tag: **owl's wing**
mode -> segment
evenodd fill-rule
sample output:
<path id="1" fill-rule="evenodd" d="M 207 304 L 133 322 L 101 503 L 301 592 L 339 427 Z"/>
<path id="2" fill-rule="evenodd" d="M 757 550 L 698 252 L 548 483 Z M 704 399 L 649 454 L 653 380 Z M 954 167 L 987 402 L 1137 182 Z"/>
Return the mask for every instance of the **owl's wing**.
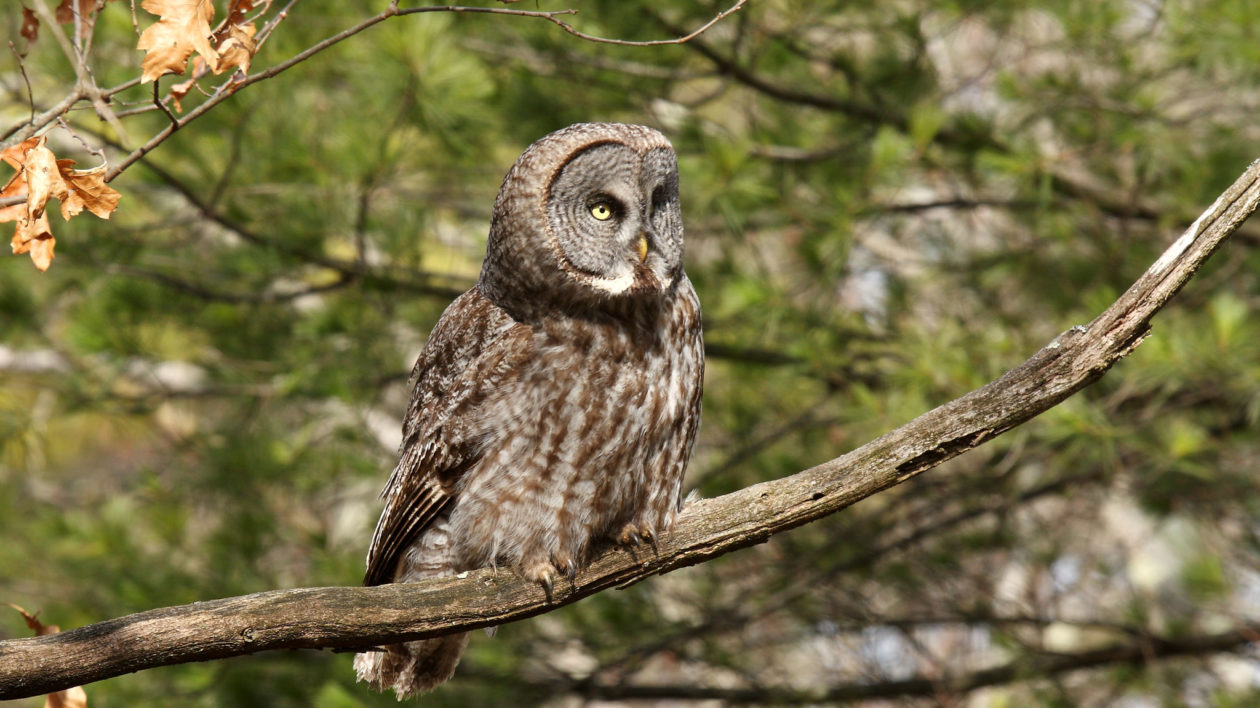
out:
<path id="1" fill-rule="evenodd" d="M 445 311 L 430 336 L 413 370 L 414 387 L 405 422 L 399 461 L 381 495 L 387 501 L 371 542 L 364 586 L 393 582 L 398 562 L 423 531 L 453 498 L 459 478 L 478 460 L 493 433 L 488 424 L 487 407 L 493 403 L 495 392 L 516 379 L 523 364 L 533 355 L 531 329 L 511 318 L 474 288 L 455 300 Z"/>

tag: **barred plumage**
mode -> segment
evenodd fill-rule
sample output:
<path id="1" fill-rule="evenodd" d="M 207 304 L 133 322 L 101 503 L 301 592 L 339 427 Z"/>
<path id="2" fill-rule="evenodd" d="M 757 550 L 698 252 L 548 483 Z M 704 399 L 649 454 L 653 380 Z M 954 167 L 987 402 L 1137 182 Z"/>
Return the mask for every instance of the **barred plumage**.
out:
<path id="1" fill-rule="evenodd" d="M 447 307 L 418 359 L 400 459 L 382 494 L 386 504 L 370 547 L 365 585 L 414 581 L 486 566 L 509 567 L 549 587 L 558 575 L 572 573 L 603 547 L 649 539 L 670 531 L 680 506 L 682 480 L 699 425 L 703 360 L 699 299 L 682 269 L 683 242 L 676 159 L 668 140 L 647 127 L 617 124 L 578 124 L 544 137 L 526 150 L 508 173 L 496 199 L 486 257 L 478 284 Z M 379 689 L 393 688 L 401 698 L 433 687 L 450 678 L 469 638 L 463 634 L 384 647 L 355 657 L 359 677 Z"/>

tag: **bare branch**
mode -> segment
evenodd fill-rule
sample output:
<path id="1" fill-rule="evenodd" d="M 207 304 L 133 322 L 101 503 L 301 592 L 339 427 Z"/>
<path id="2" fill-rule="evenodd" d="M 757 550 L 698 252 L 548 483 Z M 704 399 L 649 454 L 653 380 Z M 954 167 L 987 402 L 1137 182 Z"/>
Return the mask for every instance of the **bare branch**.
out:
<path id="1" fill-rule="evenodd" d="M 18 51 L 14 41 L 9 41 L 9 47 L 18 64 L 20 72 L 27 90 L 27 101 L 30 108 L 30 119 L 32 122 L 35 118 L 35 108 L 33 96 L 33 92 L 28 74 L 27 74 L 23 55 Z"/>
<path id="2" fill-rule="evenodd" d="M 627 586 L 653 575 L 696 564 L 767 540 L 771 536 L 818 519 L 907 480 L 1042 413 L 1096 380 L 1144 340 L 1151 320 L 1232 232 L 1260 206 L 1260 164 L 1258 160 L 1202 214 L 1118 300 L 1087 325 L 1068 329 L 1019 366 L 985 386 L 933 410 L 858 449 L 810 469 L 686 507 L 672 536 L 662 539 L 655 555 L 632 555 L 624 550 L 607 551 L 549 599 L 542 589 L 511 574 L 486 569 L 418 584 L 278 590 L 145 612 L 47 636 L 0 641 L 0 699 L 31 696 L 152 667 L 288 648 L 361 648 L 516 621 L 554 609 L 609 588 Z M 1072 661 L 1051 657 L 1041 671 L 1072 670 Z M 1256 638 L 1247 630 L 1210 650 L 1221 650 Z M 1172 643 L 1143 642 L 1144 655 L 1159 656 Z M 1102 648 L 1093 662 L 1118 650 Z M 965 690 L 967 685 L 946 683 L 946 689 Z M 1018 672 L 1020 666 L 994 669 Z"/>
<path id="3" fill-rule="evenodd" d="M 28 122 L 19 124 L 10 129 L 0 138 L 3 142 L 0 148 L 19 143 L 33 136 L 45 127 L 67 112 L 72 106 L 86 96 L 78 86 L 72 90 L 56 104 L 38 115 Z"/>
<path id="4" fill-rule="evenodd" d="M 162 101 L 159 92 L 160 79 L 155 79 L 153 83 L 152 98 L 152 102 L 154 106 L 165 114 L 171 123 L 171 133 L 180 127 L 179 119 L 170 111 Z"/>
<path id="5" fill-rule="evenodd" d="M 555 693 L 571 693 L 593 700 L 714 700 L 729 704 L 816 704 L 914 696 L 938 697 L 962 694 L 984 687 L 1055 676 L 1069 672 L 1121 664 L 1139 665 L 1162 659 L 1237 651 L 1256 640 L 1260 625 L 1253 625 L 1217 634 L 1171 637 L 1143 636 L 1129 643 L 1072 653 L 1047 653 L 968 673 L 892 681 L 844 683 L 805 691 L 770 686 L 716 687 L 692 685 L 604 685 L 593 677 L 578 681 L 556 680 L 531 684 Z"/>
<path id="6" fill-rule="evenodd" d="M 780 81 L 758 75 L 738 62 L 735 58 L 726 56 L 703 42 L 689 42 L 687 46 L 709 60 L 720 73 L 753 90 L 781 101 L 845 114 L 860 120 L 878 125 L 890 125 L 902 130 L 908 129 L 908 120 L 903 116 L 873 104 L 821 94 L 808 92 L 785 86 Z M 676 32 L 680 29 L 667 23 L 662 23 L 668 31 Z"/>
<path id="7" fill-rule="evenodd" d="M 240 89 L 273 77 L 317 54 L 391 17 L 434 12 L 446 12 L 462 14 L 489 14 L 543 19 L 557 25 L 570 34 L 587 41 L 632 46 L 652 46 L 687 43 L 745 5 L 748 0 L 739 0 L 729 8 L 717 14 L 701 27 L 680 37 L 665 40 L 635 41 L 599 37 L 578 31 L 558 17 L 575 14 L 578 10 L 534 11 L 490 7 L 432 6 L 399 9 L 393 2 L 383 11 L 312 46 L 289 59 L 237 81 L 230 78 L 216 89 L 210 97 L 184 116 L 177 118 L 155 97 L 154 106 L 122 113 L 126 115 L 160 109 L 171 119 L 171 123 L 107 171 L 105 181 L 110 182 L 136 161 L 157 147 L 174 133 L 227 99 Z M 99 115 L 120 131 L 119 115 L 108 108 L 108 98 L 139 83 L 139 77 L 104 91 L 96 87 L 90 76 L 90 70 L 80 58 L 60 27 L 50 20 L 51 14 L 43 0 L 35 4 L 47 17 L 43 20 L 56 28 L 54 33 L 63 51 L 75 66 L 78 80 L 74 89 L 55 106 L 28 121 L 11 129 L 0 139 L 9 142 L 19 142 L 33 135 L 85 98 L 91 100 Z M 258 43 L 262 45 L 280 21 L 287 17 L 294 2 L 292 0 L 260 31 Z"/>
<path id="8" fill-rule="evenodd" d="M 561 27 L 566 32 L 587 41 L 627 46 L 634 46 L 643 47 L 686 43 L 703 33 L 715 24 L 740 9 L 746 4 L 747 0 L 739 0 L 728 9 L 717 14 L 704 25 L 692 32 L 683 36 L 672 39 L 643 41 L 632 41 L 594 36 L 578 31 L 568 24 L 560 20 L 551 13 L 542 13 L 546 19 Z"/>
<path id="9" fill-rule="evenodd" d="M 76 75 L 81 77 L 83 69 L 81 58 L 77 55 L 74 47 L 57 20 L 55 15 L 44 0 L 32 0 L 33 9 L 45 27 L 45 31 L 53 38 L 71 65 L 75 69 Z"/>
<path id="10" fill-rule="evenodd" d="M 231 292 L 220 290 L 164 272 L 120 264 L 104 264 L 101 269 L 111 274 L 140 278 L 157 282 L 176 291 L 205 301 L 252 304 L 267 304 L 288 302 L 308 296 L 333 291 L 347 287 L 353 282 L 352 276 L 344 272 L 338 273 L 335 279 L 327 283 L 286 290 L 264 288 L 259 291 Z"/>
<path id="11" fill-rule="evenodd" d="M 289 59 L 238 81 L 230 80 L 219 87 L 212 96 L 127 156 L 108 171 L 104 181 L 109 182 L 133 163 L 158 146 L 177 130 L 196 119 L 241 89 L 273 77 L 317 54 L 391 17 L 434 12 L 448 12 L 460 14 L 492 14 L 543 19 L 559 25 L 568 32 L 585 40 L 636 46 L 653 46 L 659 44 L 679 44 L 698 35 L 726 16 L 742 7 L 746 0 L 739 0 L 733 7 L 718 15 L 700 29 L 678 39 L 637 42 L 600 38 L 578 32 L 557 17 L 578 13 L 573 9 L 550 11 L 531 11 L 489 7 L 433 6 L 399 9 L 394 3 L 382 12 L 319 42 Z"/>

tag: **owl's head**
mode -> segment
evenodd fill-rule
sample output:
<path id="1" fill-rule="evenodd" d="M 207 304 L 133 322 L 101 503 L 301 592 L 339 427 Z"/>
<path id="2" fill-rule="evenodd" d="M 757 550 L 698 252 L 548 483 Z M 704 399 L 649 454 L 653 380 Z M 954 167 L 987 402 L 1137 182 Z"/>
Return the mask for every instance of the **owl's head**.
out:
<path id="1" fill-rule="evenodd" d="M 645 126 L 605 123 L 575 124 L 538 140 L 523 153 L 506 176 L 496 200 L 481 282 L 492 296 L 540 298 L 585 303 L 658 295 L 672 289 L 682 274 L 683 230 L 679 203 L 677 161 L 672 146 L 662 134 Z"/>

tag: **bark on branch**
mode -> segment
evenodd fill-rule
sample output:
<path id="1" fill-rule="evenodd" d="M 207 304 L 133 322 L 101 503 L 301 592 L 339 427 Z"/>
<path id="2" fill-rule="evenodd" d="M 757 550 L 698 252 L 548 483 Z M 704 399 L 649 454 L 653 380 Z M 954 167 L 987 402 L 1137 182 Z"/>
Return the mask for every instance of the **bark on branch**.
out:
<path id="1" fill-rule="evenodd" d="M 486 570 L 420 584 L 279 590 L 152 610 L 48 636 L 0 641 L 0 700 L 35 695 L 153 667 L 289 648 L 362 648 L 509 622 L 536 615 L 612 587 L 619 587 L 765 541 L 771 536 L 828 515 L 911 478 L 1036 416 L 1093 382 L 1142 341 L 1154 316 L 1218 247 L 1260 204 L 1260 164 L 1258 160 L 1114 303 L 1089 324 L 1068 329 L 1019 366 L 981 388 L 926 413 L 907 424 L 847 454 L 794 475 L 693 504 L 682 515 L 674 535 L 661 541 L 656 553 L 609 552 L 548 598 L 540 588 L 509 573 Z"/>

